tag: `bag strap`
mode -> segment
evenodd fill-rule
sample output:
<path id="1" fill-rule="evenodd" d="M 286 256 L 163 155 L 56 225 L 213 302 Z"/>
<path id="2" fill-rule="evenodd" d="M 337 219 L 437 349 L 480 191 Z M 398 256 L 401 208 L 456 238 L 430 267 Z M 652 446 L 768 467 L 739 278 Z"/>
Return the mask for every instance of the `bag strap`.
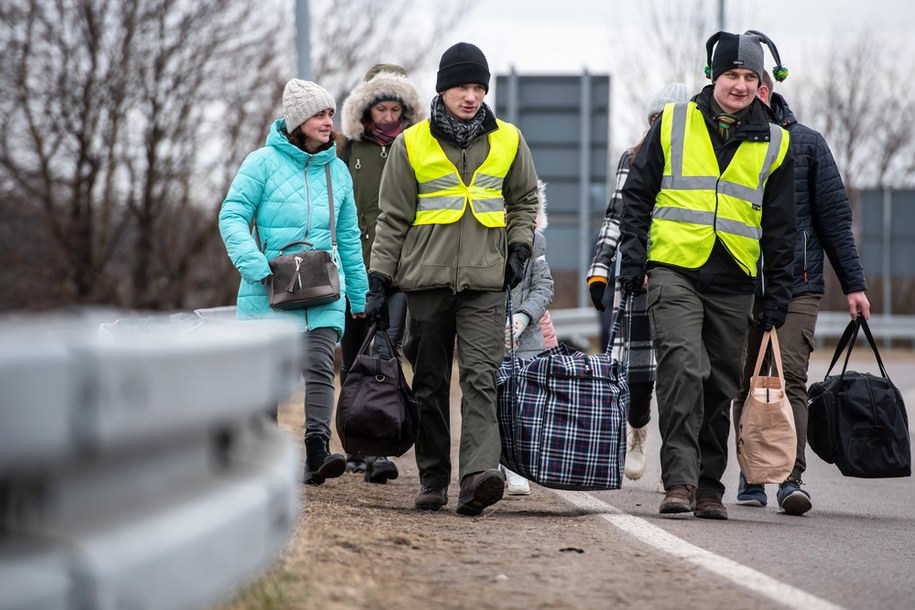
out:
<path id="1" fill-rule="evenodd" d="M 776 369 L 781 388 L 785 388 L 782 360 L 778 339 L 777 331 L 774 328 L 764 332 L 759 348 L 757 360 L 752 377 L 759 377 L 767 353 L 771 347 L 773 360 L 775 361 Z M 769 369 L 771 373 L 771 362 Z"/>
<path id="2" fill-rule="evenodd" d="M 330 228 L 332 243 L 332 253 L 334 262 L 338 261 L 337 252 L 337 243 L 335 227 L 335 218 L 333 202 L 333 192 L 331 176 L 330 163 L 325 165 L 325 169 L 327 185 L 327 192 L 329 207 Z"/>
<path id="3" fill-rule="evenodd" d="M 889 379 L 888 375 L 878 350 L 877 345 L 870 330 L 867 322 L 864 317 L 859 315 L 854 322 L 857 328 L 863 329 L 865 337 L 872 349 L 876 359 L 880 371 L 883 378 Z M 848 351 L 850 355 L 851 350 L 854 345 L 858 333 L 855 332 Z M 847 367 L 848 358 L 846 358 L 845 366 Z M 845 368 L 843 366 L 843 376 L 845 372 Z"/>
<path id="4" fill-rule="evenodd" d="M 838 343 L 831 361 L 826 373 L 826 377 L 828 377 L 836 363 L 850 342 L 854 343 L 852 336 L 857 334 L 857 325 L 855 320 L 851 320 L 843 332 L 843 334 Z M 845 364 L 843 368 L 843 375 L 848 362 L 848 357 L 846 357 Z M 849 356 L 851 350 L 849 347 Z"/>
<path id="5" fill-rule="evenodd" d="M 624 315 L 627 321 L 625 339 L 622 343 L 622 347 L 620 355 L 620 360 L 624 365 L 625 370 L 628 371 L 630 350 L 631 346 L 631 325 L 632 321 L 631 310 L 634 299 L 633 293 L 628 293 L 621 299 L 619 307 L 615 316 L 607 346 L 605 346 L 605 353 L 612 354 L 612 347 L 615 341 L 617 335 L 622 329 L 622 322 Z"/>

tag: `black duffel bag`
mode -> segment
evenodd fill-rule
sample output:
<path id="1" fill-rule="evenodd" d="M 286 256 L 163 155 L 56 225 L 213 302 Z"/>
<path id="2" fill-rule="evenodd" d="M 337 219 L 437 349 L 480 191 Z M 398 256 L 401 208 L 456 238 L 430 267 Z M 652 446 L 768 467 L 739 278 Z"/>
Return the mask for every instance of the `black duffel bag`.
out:
<path id="1" fill-rule="evenodd" d="M 336 428 L 345 452 L 374 456 L 400 456 L 411 448 L 415 441 L 419 424 L 418 404 L 403 374 L 400 361 L 396 355 L 389 358 L 367 354 L 370 343 L 377 336 L 386 342 L 389 354 L 396 354 L 393 344 L 387 332 L 376 322 L 371 326 L 342 386 L 337 405 L 336 418 Z"/>
<path id="2" fill-rule="evenodd" d="M 868 478 L 902 477 L 911 475 L 910 440 L 907 415 L 901 394 L 889 378 L 868 325 L 860 315 L 856 320 L 850 322 L 838 344 L 824 381 L 813 383 L 808 390 L 808 443 L 819 457 L 829 463 L 835 463 L 843 475 Z M 847 370 L 848 362 L 860 328 L 864 334 L 876 357 L 881 376 Z M 829 375 L 846 346 L 847 351 L 841 375 L 836 376 Z"/>

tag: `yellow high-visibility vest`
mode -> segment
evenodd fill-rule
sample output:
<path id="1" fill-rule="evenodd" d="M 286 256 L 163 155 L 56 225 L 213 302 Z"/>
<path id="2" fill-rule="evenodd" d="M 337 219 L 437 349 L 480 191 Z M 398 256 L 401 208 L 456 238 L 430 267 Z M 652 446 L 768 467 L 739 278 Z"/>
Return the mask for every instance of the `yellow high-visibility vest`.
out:
<path id="1" fill-rule="evenodd" d="M 469 203 L 473 215 L 485 226 L 492 228 L 505 227 L 504 201 L 502 191 L 504 180 L 516 156 L 519 142 L 519 133 L 515 126 L 497 119 L 498 129 L 488 134 L 490 150 L 484 162 L 474 173 L 469 186 L 463 183 L 460 172 L 448 158 L 437 140 L 432 136 L 428 119 L 416 124 L 404 131 L 404 136 L 408 157 L 415 173 L 418 184 L 418 199 L 414 225 L 431 224 L 447 224 L 457 222 L 463 215 Z"/>
<path id="2" fill-rule="evenodd" d="M 742 141 L 725 171 L 721 173 L 703 114 L 692 101 L 685 104 L 667 103 L 661 117 L 661 142 L 665 160 L 660 191 L 656 197 L 649 237 L 648 260 L 691 269 L 699 268 L 708 260 L 716 239 L 720 239 L 748 275 L 755 278 L 760 253 L 761 221 L 764 190 L 769 177 L 783 162 L 789 146 L 789 133 L 778 126 L 771 123 L 768 138 Z"/>

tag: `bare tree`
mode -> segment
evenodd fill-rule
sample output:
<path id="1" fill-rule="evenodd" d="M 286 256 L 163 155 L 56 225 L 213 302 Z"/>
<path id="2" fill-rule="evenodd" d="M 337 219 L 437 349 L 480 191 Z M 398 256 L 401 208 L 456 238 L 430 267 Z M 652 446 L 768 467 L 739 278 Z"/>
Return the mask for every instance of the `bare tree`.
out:
<path id="1" fill-rule="evenodd" d="M 279 54 L 270 40 L 275 23 L 256 17 L 254 0 L 217 1 L 137 0 L 75 0 L 50 3 L 33 0 L 5 2 L 0 15 L 4 26 L 0 39 L 9 68 L 0 76 L 5 94 L 0 101 L 0 171 L 11 186 L 11 198 L 3 203 L 20 207 L 45 228 L 45 238 L 38 241 L 42 271 L 53 276 L 47 304 L 104 302 L 137 307 L 164 308 L 180 305 L 180 285 L 188 280 L 187 269 L 213 234 L 212 224 L 191 232 L 185 224 L 182 240 L 166 245 L 163 227 L 195 220 L 196 214 L 186 214 L 195 199 L 194 187 L 210 170 L 205 159 L 225 160 L 225 136 L 209 137 L 220 126 L 227 79 L 235 80 L 248 98 L 271 104 L 263 82 L 271 71 L 238 73 L 237 66 L 276 61 Z M 31 269 L 19 276 L 20 285 L 33 278 Z"/>
<path id="2" fill-rule="evenodd" d="M 104 303 L 137 308 L 172 309 L 231 303 L 238 279 L 226 256 L 215 224 L 219 205 L 243 157 L 263 142 L 272 119 L 279 117 L 281 92 L 294 67 L 292 1 L 283 0 L 8 0 L 0 4 L 0 44 L 5 62 L 0 75 L 0 212 L 5 220 L 0 233 L 0 278 L 4 285 L 0 308 L 49 307 L 69 304 Z M 357 82 L 373 62 L 398 62 L 410 70 L 429 60 L 427 52 L 450 22 L 450 11 L 439 12 L 429 27 L 418 28 L 402 17 L 419 2 L 403 0 L 381 4 L 347 0 L 312 2 L 317 80 L 339 95 Z"/>
<path id="3" fill-rule="evenodd" d="M 448 30 L 454 27 L 460 14 L 465 14 L 476 4 L 476 0 L 458 3 L 437 3 L 428 20 L 419 21 L 419 16 L 428 12 L 428 3 L 424 0 L 389 0 L 385 2 L 367 2 L 363 0 L 314 0 L 309 4 L 312 15 L 313 66 L 316 80 L 326 88 L 339 100 L 344 99 L 349 92 L 362 78 L 368 68 L 377 63 L 395 63 L 402 66 L 408 73 L 439 59 L 430 54 Z"/>
<path id="4" fill-rule="evenodd" d="M 858 191 L 864 187 L 886 188 L 911 186 L 915 181 L 915 168 L 911 165 L 915 152 L 915 106 L 911 103 L 915 92 L 915 64 L 895 49 L 882 43 L 870 32 L 864 32 L 851 41 L 834 41 L 831 47 L 830 70 L 813 79 L 804 100 L 810 123 L 822 131 L 833 152 L 855 206 L 859 205 Z"/>

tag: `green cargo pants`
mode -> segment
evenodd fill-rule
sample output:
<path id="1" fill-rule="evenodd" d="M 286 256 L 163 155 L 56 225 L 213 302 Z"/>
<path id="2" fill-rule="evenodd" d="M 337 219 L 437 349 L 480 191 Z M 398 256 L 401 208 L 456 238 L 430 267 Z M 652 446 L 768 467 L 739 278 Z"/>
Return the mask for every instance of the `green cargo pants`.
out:
<path id="1" fill-rule="evenodd" d="M 420 424 L 415 449 L 416 460 L 422 485 L 434 488 L 448 487 L 451 477 L 450 389 L 455 341 L 456 337 L 461 391 L 461 413 L 462 417 L 459 456 L 459 480 L 470 474 L 498 467 L 501 450 L 499 430 L 496 414 L 496 372 L 504 357 L 505 292 L 464 291 L 454 294 L 447 288 L 407 293 L 408 303 L 416 345 L 413 389 L 420 406 Z"/>
<path id="2" fill-rule="evenodd" d="M 738 391 L 745 355 L 745 343 L 754 295 L 711 294 L 699 292 L 692 281 L 668 269 L 655 268 L 648 271 L 648 307 L 657 359 L 656 392 L 662 441 L 661 456 L 663 482 L 666 488 L 676 485 L 692 485 L 698 488 L 697 497 L 712 496 L 720 499 L 724 492 L 721 477 L 727 465 L 730 403 Z"/>

